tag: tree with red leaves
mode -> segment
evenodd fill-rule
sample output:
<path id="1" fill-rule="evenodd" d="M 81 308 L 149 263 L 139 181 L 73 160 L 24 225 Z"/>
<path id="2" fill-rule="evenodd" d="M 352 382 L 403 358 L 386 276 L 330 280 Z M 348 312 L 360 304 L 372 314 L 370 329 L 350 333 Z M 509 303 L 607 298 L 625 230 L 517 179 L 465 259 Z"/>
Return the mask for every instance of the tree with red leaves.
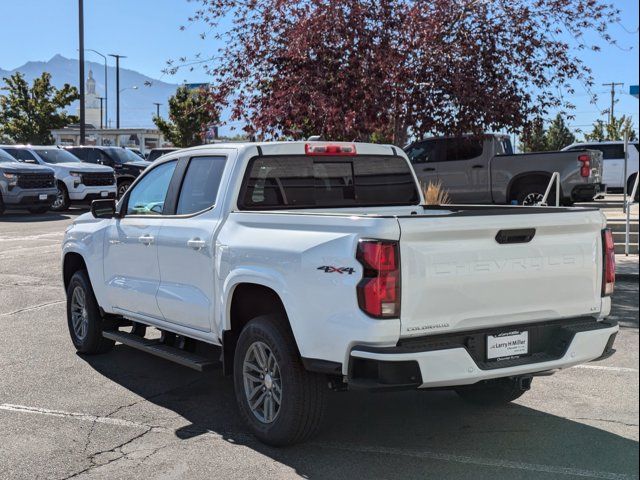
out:
<path id="1" fill-rule="evenodd" d="M 595 32 L 600 41 L 615 43 L 608 33 L 609 24 L 618 20 L 618 10 L 601 0 L 336 0 L 192 0 L 201 4 L 189 22 L 204 23 L 221 46 L 208 61 L 200 61 L 212 76 L 216 101 L 231 108 L 231 120 L 243 122 L 246 133 L 271 138 L 302 138 L 316 134 L 335 140 L 374 140 L 403 144 L 410 135 L 480 133 L 491 130 L 517 131 L 533 119 L 547 114 L 551 110 L 572 108 L 559 92 L 572 95 L 571 81 L 578 79 L 587 87 L 592 84 L 591 72 L 577 55 L 584 48 L 598 49 L 597 45 L 586 43 L 585 34 Z M 181 66 L 171 61 L 167 70 L 174 74 Z"/>

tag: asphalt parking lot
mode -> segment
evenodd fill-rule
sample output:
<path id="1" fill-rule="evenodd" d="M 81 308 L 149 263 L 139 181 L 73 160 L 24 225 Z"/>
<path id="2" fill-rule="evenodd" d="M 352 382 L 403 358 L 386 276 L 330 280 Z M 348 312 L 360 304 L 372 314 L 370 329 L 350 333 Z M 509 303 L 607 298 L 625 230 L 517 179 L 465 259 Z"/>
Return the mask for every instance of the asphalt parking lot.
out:
<path id="1" fill-rule="evenodd" d="M 120 345 L 107 355 L 88 357 L 77 356 L 68 337 L 58 253 L 64 230 L 78 213 L 37 215 L 7 214 L 0 221 L 0 479 L 132 478 L 359 478 L 554 479 L 563 478 L 638 479 L 638 283 L 618 282 L 613 313 L 621 324 L 614 357 L 534 380 L 532 391 L 508 407 L 488 409 L 470 407 L 451 392 L 331 393 L 328 415 L 322 433 L 311 443 L 284 449 L 267 448 L 247 434 L 234 404 L 232 382 L 218 371 L 203 375 Z"/>

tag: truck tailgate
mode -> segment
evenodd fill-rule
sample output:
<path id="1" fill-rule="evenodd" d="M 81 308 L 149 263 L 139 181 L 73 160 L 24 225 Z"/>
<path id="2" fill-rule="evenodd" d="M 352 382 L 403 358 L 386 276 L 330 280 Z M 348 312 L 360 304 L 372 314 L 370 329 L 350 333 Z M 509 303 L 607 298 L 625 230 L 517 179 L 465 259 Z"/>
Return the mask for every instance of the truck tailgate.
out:
<path id="1" fill-rule="evenodd" d="M 511 325 L 586 315 L 597 315 L 601 308 L 601 275 L 602 269 L 601 230 L 605 224 L 600 211 L 586 210 L 556 211 L 552 213 L 526 213 L 526 207 L 516 207 L 523 213 L 482 211 L 458 212 L 450 215 L 398 217 L 401 231 L 400 250 L 402 273 L 401 336 L 415 336 Z M 498 232 L 505 231 L 509 242 L 517 239 L 511 234 L 517 229 L 536 229 L 533 238 L 525 243 L 499 243 L 496 239 Z"/>

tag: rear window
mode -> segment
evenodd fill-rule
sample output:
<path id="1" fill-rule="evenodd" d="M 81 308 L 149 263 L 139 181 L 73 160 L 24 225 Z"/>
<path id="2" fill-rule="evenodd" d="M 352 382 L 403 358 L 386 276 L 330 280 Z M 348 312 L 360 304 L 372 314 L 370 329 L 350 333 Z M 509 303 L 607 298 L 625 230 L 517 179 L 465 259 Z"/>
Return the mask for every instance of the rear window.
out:
<path id="1" fill-rule="evenodd" d="M 371 156 L 342 157 L 276 156 L 264 156 L 253 159 L 248 166 L 238 204 L 240 209 L 246 210 L 304 208 L 313 208 L 365 206 L 415 205 L 419 203 L 419 195 L 411 169 L 405 159 L 401 157 Z"/>

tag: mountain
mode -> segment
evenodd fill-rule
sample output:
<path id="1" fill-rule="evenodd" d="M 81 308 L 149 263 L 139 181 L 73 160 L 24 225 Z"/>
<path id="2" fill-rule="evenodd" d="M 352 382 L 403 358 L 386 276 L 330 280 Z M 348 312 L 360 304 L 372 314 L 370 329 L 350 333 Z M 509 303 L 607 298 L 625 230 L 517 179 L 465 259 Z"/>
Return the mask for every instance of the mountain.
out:
<path id="1" fill-rule="evenodd" d="M 161 115 L 166 115 L 166 108 L 169 97 L 174 94 L 178 85 L 164 82 L 152 78 L 130 69 L 120 67 L 120 90 L 127 89 L 120 94 L 120 127 L 142 127 L 149 128 L 153 127 L 152 117 L 155 113 L 156 109 L 154 102 L 161 103 Z M 30 61 L 15 69 L 8 71 L 0 68 L 0 89 L 4 83 L 1 79 L 18 71 L 24 74 L 27 81 L 31 83 L 34 78 L 39 76 L 45 71 L 51 73 L 53 85 L 59 88 L 66 83 L 78 86 L 78 60 L 56 55 L 47 61 Z M 116 73 L 113 65 L 114 59 L 109 58 L 107 72 L 108 94 L 108 114 L 111 121 L 111 127 L 115 127 L 116 109 Z M 85 77 L 91 69 L 96 85 L 96 91 L 99 96 L 104 96 L 104 64 L 87 60 L 85 64 Z M 69 113 L 77 114 L 78 102 L 74 102 L 68 109 Z M 129 87 L 138 86 L 136 90 Z"/>

